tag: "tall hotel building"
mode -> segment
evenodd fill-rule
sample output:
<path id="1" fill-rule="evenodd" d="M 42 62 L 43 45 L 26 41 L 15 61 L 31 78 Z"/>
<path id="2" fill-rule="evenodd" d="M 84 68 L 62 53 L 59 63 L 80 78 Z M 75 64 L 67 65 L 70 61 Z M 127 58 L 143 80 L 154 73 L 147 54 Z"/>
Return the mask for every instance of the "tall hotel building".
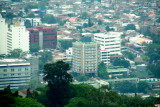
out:
<path id="1" fill-rule="evenodd" d="M 40 49 L 51 48 L 51 49 L 55 49 L 57 44 L 57 32 L 55 28 L 49 28 L 38 27 L 34 28 L 26 29 L 29 31 L 30 39 L 30 45 L 33 44 L 38 44 L 40 47 Z"/>
<path id="2" fill-rule="evenodd" d="M 7 54 L 11 51 L 18 48 L 18 49 L 22 49 L 22 51 L 29 51 L 29 33 L 26 29 L 25 26 L 19 24 L 13 25 L 9 28 L 8 29 L 8 25 L 5 21 L 5 19 L 0 16 L 0 40 L 1 38 L 0 47 L 0 52 L 1 56 L 3 54 Z"/>
<path id="3" fill-rule="evenodd" d="M 94 42 L 74 42 L 73 45 L 73 67 L 72 71 L 80 74 L 90 74 L 92 75 L 97 74 L 98 65 L 100 57 L 100 47 L 98 43 Z"/>
<path id="4" fill-rule="evenodd" d="M 102 47 L 106 50 L 109 51 L 109 55 L 112 56 L 113 55 L 117 55 L 121 54 L 121 37 L 122 33 L 120 32 L 108 32 L 106 33 L 98 33 L 94 34 L 94 41 L 99 42 L 101 47 Z"/>

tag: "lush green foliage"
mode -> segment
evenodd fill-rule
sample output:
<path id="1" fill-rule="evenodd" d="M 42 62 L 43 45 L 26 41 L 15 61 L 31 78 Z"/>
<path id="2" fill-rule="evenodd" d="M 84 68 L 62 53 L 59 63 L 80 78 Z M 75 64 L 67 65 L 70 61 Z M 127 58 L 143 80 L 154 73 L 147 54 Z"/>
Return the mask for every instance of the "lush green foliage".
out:
<path id="1" fill-rule="evenodd" d="M 126 68 L 130 67 L 130 65 L 129 61 L 126 60 L 122 58 L 115 58 L 115 60 L 114 58 L 112 62 L 113 66 L 124 66 L 122 67 Z"/>
<path id="2" fill-rule="evenodd" d="M 35 18 L 35 15 L 33 13 L 29 13 L 31 14 L 28 14 L 27 18 Z"/>
<path id="3" fill-rule="evenodd" d="M 114 31 L 114 29 L 109 27 L 110 26 L 106 26 L 105 30 L 108 32 L 110 31 Z"/>
<path id="4" fill-rule="evenodd" d="M 75 42 L 75 39 L 71 40 L 59 40 L 59 41 L 61 48 L 62 52 L 63 51 L 69 48 L 70 47 L 72 47 L 72 43 Z"/>
<path id="5" fill-rule="evenodd" d="M 39 45 L 37 44 L 31 44 L 30 47 L 30 52 L 38 52 L 40 49 Z"/>
<path id="6" fill-rule="evenodd" d="M 41 103 L 37 102 L 37 100 L 29 98 L 22 98 L 19 96 L 18 95 L 18 91 L 17 91 L 13 93 L 11 92 L 10 87 L 9 85 L 8 87 L 3 90 L 0 90 L 0 106 L 5 107 L 44 107 Z"/>
<path id="7" fill-rule="evenodd" d="M 15 49 L 11 51 L 8 55 L 8 57 L 13 58 L 24 58 L 25 57 L 27 53 L 22 51 L 21 49 Z"/>
<path id="8" fill-rule="evenodd" d="M 122 82 L 115 84 L 115 89 L 122 93 L 133 93 L 137 92 L 136 84 L 134 83 L 129 82 L 125 81 L 126 82 Z"/>
<path id="9" fill-rule="evenodd" d="M 39 54 L 41 57 L 39 59 L 39 65 L 40 69 L 43 69 L 44 65 L 50 61 L 52 61 L 52 53 L 47 51 L 48 50 L 44 50 L 44 51 L 39 53 Z"/>
<path id="10" fill-rule="evenodd" d="M 42 19 L 42 21 L 43 23 L 52 24 L 56 23 L 56 20 L 53 15 L 44 15 Z"/>
<path id="11" fill-rule="evenodd" d="M 135 60 L 133 59 L 136 58 L 136 55 L 132 53 L 127 51 L 124 51 L 121 53 L 129 59 L 131 60 Z"/>
<path id="12" fill-rule="evenodd" d="M 99 77 L 103 79 L 108 79 L 109 77 L 108 76 L 107 67 L 105 63 L 103 62 L 101 62 L 98 66 L 98 77 Z"/>
<path id="13" fill-rule="evenodd" d="M 134 24 L 128 24 L 125 28 L 125 30 L 136 30 L 136 28 Z"/>
<path id="14" fill-rule="evenodd" d="M 72 80 L 72 76 L 66 72 L 71 68 L 69 68 L 69 64 L 66 63 L 62 61 L 59 61 L 55 63 L 46 64 L 44 67 L 45 72 L 44 73 L 45 75 L 44 80 L 49 83 L 48 84 L 49 90 L 47 92 L 47 96 L 49 101 L 49 105 L 52 107 L 56 107 L 63 106 L 68 103 L 70 92 L 70 85 L 69 85 Z"/>

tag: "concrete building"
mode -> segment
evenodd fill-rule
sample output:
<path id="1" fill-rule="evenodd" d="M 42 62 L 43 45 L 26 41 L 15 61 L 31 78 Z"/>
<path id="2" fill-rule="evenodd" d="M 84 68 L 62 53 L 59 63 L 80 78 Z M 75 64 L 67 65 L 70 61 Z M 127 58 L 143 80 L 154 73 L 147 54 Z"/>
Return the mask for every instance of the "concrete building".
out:
<path id="1" fill-rule="evenodd" d="M 57 32 L 55 28 L 51 28 L 50 26 L 50 28 L 36 27 L 37 28 L 32 28 L 28 29 L 30 37 L 30 44 L 37 44 L 39 45 L 41 49 L 49 48 L 53 49 L 54 48 L 55 50 L 57 43 Z"/>
<path id="2" fill-rule="evenodd" d="M 31 78 L 31 71 L 30 62 L 27 61 L 23 59 L 0 59 L 0 90 L 1 90 L 8 86 L 9 84 L 11 87 L 11 89 L 15 88 L 17 89 L 18 87 L 28 85 Z"/>
<path id="3" fill-rule="evenodd" d="M 8 42 L 11 38 L 11 42 L 10 42 L 7 43 L 7 47 L 11 47 L 8 49 L 10 51 L 19 48 L 17 49 L 22 49 L 22 51 L 27 52 L 29 52 L 29 31 L 26 30 L 25 26 L 21 25 L 12 25 L 9 30 L 8 32 L 8 36 L 7 40 Z M 11 46 L 10 44 L 11 43 Z"/>
<path id="4" fill-rule="evenodd" d="M 94 34 L 94 41 L 99 42 L 101 47 L 103 47 L 107 50 L 109 51 L 111 57 L 113 55 L 117 55 L 121 54 L 121 34 L 123 33 L 119 32 L 108 32 L 106 33 L 98 33 Z"/>
<path id="5" fill-rule="evenodd" d="M 4 18 L 2 18 L 1 14 L 0 16 L 0 40 L 1 38 L 0 47 L 0 54 L 6 54 L 7 52 L 7 34 L 8 28 L 8 24 L 6 23 Z"/>
<path id="6" fill-rule="evenodd" d="M 109 51 L 104 48 L 101 47 L 100 54 L 100 61 L 104 62 L 107 66 L 108 65 L 110 64 L 110 55 Z"/>
<path id="7" fill-rule="evenodd" d="M 25 18 L 24 20 L 26 25 L 27 23 L 26 19 L 27 20 L 29 20 L 29 22 L 30 22 L 32 27 L 40 26 L 41 24 L 41 18 Z"/>
<path id="8" fill-rule="evenodd" d="M 3 54 L 7 54 L 12 50 L 16 49 L 18 48 L 23 50 L 21 51 L 29 51 L 29 32 L 27 31 L 26 30 L 25 26 L 19 24 L 15 25 L 13 25 L 9 28 L 8 29 L 8 25 L 5 21 L 5 19 L 0 16 L 0 40 L 1 38 L 0 47 L 0 52 L 1 56 Z"/>
<path id="9" fill-rule="evenodd" d="M 72 71 L 80 74 L 90 74 L 92 75 L 97 74 L 97 69 L 100 58 L 100 45 L 98 43 L 94 42 L 74 42 L 73 45 L 73 64 L 72 62 L 73 66 Z"/>

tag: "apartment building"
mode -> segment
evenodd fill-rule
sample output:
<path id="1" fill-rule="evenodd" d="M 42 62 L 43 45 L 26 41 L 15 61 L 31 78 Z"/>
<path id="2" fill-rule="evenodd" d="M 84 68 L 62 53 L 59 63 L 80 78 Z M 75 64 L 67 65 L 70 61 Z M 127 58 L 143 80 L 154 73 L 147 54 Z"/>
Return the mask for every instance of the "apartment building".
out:
<path id="1" fill-rule="evenodd" d="M 51 49 L 55 49 L 57 44 L 57 32 L 55 28 L 50 28 L 52 27 L 48 28 L 44 28 L 39 26 L 39 27 L 27 29 L 29 32 L 30 40 L 30 44 L 38 44 L 40 47 L 40 49 L 50 48 Z"/>
<path id="2" fill-rule="evenodd" d="M 1 40 L 0 45 L 0 52 L 1 56 L 3 54 L 7 54 L 11 51 L 18 48 L 21 49 L 23 50 L 21 51 L 29 51 L 29 33 L 26 29 L 25 26 L 19 24 L 13 25 L 9 28 L 8 29 L 8 24 L 6 23 L 4 18 L 0 17 L 0 36 Z"/>
<path id="3" fill-rule="evenodd" d="M 98 42 L 99 44 L 100 42 L 100 46 L 104 48 L 109 51 L 110 56 L 117 55 L 121 54 L 121 37 L 122 33 L 120 32 L 109 32 L 105 33 L 95 33 L 94 36 L 94 41 Z"/>
<path id="4" fill-rule="evenodd" d="M 95 75 L 97 74 L 97 70 L 100 57 L 100 45 L 98 43 L 94 42 L 74 42 L 73 45 L 73 53 L 72 72 L 75 72 L 81 74 L 88 74 Z"/>

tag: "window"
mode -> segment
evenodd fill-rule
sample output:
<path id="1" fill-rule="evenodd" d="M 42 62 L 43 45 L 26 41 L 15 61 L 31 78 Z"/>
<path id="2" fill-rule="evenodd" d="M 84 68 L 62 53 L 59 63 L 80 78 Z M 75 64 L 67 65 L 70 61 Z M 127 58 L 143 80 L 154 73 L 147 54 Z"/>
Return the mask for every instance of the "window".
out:
<path id="1" fill-rule="evenodd" d="M 11 76 L 14 76 L 14 74 L 11 74 Z"/>
<path id="2" fill-rule="evenodd" d="M 19 68 L 18 71 L 21 71 L 21 68 Z"/>
<path id="3" fill-rule="evenodd" d="M 7 69 L 3 69 L 4 72 L 7 72 Z"/>
<path id="4" fill-rule="evenodd" d="M 15 71 L 13 70 L 15 69 L 11 69 L 11 72 Z"/>
<path id="5" fill-rule="evenodd" d="M 28 71 L 28 68 L 25 68 L 25 71 Z"/>
<path id="6" fill-rule="evenodd" d="M 7 76 L 7 74 L 3 74 L 3 76 Z"/>
<path id="7" fill-rule="evenodd" d="M 21 73 L 18 73 L 18 75 L 21 75 Z"/>

